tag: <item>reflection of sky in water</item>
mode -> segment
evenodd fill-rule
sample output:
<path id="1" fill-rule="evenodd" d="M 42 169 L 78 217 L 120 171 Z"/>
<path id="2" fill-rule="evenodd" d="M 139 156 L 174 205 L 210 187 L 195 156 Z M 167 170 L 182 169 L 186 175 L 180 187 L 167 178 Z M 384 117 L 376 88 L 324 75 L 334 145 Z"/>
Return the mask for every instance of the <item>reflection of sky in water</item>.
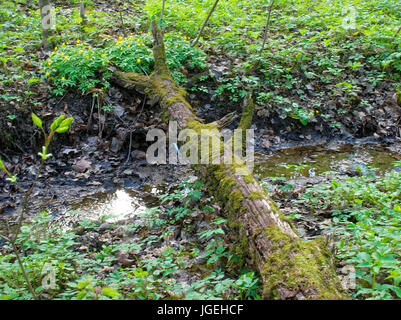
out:
<path id="1" fill-rule="evenodd" d="M 73 210 L 68 211 L 56 220 L 60 224 L 65 227 L 70 226 L 76 222 L 86 219 L 91 220 L 101 220 L 109 222 L 114 222 L 130 218 L 137 214 L 145 212 L 146 208 L 145 202 L 135 193 L 122 189 L 111 193 L 103 193 L 97 194 L 91 197 L 88 197 L 78 204 L 72 207 Z"/>
<path id="2" fill-rule="evenodd" d="M 98 218 L 106 216 L 108 221 L 117 221 L 145 211 L 146 207 L 139 198 L 134 197 L 124 190 L 117 190 L 116 192 L 110 195 L 105 197 L 103 201 L 100 199 L 91 204 L 85 205 L 85 204 L 78 208 L 77 207 L 78 214 L 82 212 L 86 216 L 93 218 Z"/>

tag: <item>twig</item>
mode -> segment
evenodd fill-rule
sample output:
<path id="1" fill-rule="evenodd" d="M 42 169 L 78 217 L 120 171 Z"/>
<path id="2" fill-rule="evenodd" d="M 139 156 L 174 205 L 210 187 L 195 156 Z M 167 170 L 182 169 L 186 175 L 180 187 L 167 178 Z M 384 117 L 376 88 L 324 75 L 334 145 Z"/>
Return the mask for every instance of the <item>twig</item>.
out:
<path id="1" fill-rule="evenodd" d="M 37 301 L 38 297 L 35 292 L 32 286 L 22 261 L 20 257 L 18 249 L 16 245 L 17 240 L 21 230 L 23 220 L 26 212 L 28 212 L 28 200 L 31 195 L 36 184 L 39 178 L 44 165 L 44 161 L 42 158 L 40 167 L 33 182 L 30 187 L 25 193 L 23 201 L 23 206 L 21 212 L 14 235 L 8 238 L 0 234 L 0 237 L 6 240 L 11 243 L 12 248 L 15 255 L 19 264 L 25 280 L 28 286 L 28 288 L 31 293 Z M 8 225 L 7 223 L 8 232 L 11 233 Z M 18 188 L 22 189 L 18 183 L 17 185 Z"/>
<path id="2" fill-rule="evenodd" d="M 397 37 L 401 30 L 401 26 L 400 26 L 394 35 L 394 38 Z"/>
<path id="3" fill-rule="evenodd" d="M 5 236 L 0 233 L 0 238 L 1 238 L 8 242 L 11 242 L 9 238 Z"/>
<path id="4" fill-rule="evenodd" d="M 6 157 L 7 161 L 11 162 L 9 161 L 11 161 L 7 154 L 6 154 L 0 150 L 0 155 L 2 155 L 5 159 Z"/>
<path id="5" fill-rule="evenodd" d="M 161 17 L 160 19 L 162 20 L 164 15 L 165 5 L 165 0 L 162 1 Z"/>
<path id="6" fill-rule="evenodd" d="M 130 158 L 131 151 L 132 145 L 132 133 L 136 130 L 134 129 L 136 128 L 132 129 L 132 126 L 130 126 L 130 142 L 129 146 L 128 155 L 126 160 L 124 164 L 125 165 L 127 164 Z M 145 94 L 143 102 L 141 109 L 134 122 L 132 122 L 136 124 L 143 111 L 145 105 L 146 99 L 147 96 Z"/>
<path id="7" fill-rule="evenodd" d="M 122 16 L 122 12 L 121 9 L 119 13 L 120 15 L 121 26 L 124 36 L 125 37 L 126 37 L 126 33 L 124 25 L 123 14 Z"/>
<path id="8" fill-rule="evenodd" d="M 31 185 L 27 192 L 25 194 L 23 201 L 23 206 L 19 220 L 17 227 L 17 229 L 13 240 L 14 242 L 16 241 L 20 230 L 22 225 L 22 221 L 24 217 L 25 212 L 29 211 L 28 210 L 28 200 L 33 191 L 34 187 L 35 187 L 38 180 L 43 169 L 44 165 L 44 161 L 42 158 L 41 163 L 39 169 L 34 181 Z"/>
<path id="9" fill-rule="evenodd" d="M 95 102 L 95 95 L 93 95 L 92 104 L 89 118 L 87 124 L 87 131 L 91 130 L 90 129 L 92 116 L 93 115 L 93 111 Z"/>
<path id="10" fill-rule="evenodd" d="M 68 92 L 66 92 L 59 100 L 55 105 L 55 107 L 58 106 L 58 105 L 64 98 Z"/>
<path id="11" fill-rule="evenodd" d="M 195 46 L 198 42 L 201 35 L 204 29 L 207 24 L 210 17 L 214 11 L 217 5 L 219 0 L 216 0 L 213 6 L 209 12 L 208 15 L 205 20 L 198 34 L 196 39 L 195 40 L 192 44 L 192 46 Z"/>
<path id="12" fill-rule="evenodd" d="M 267 38 L 267 34 L 269 29 L 270 20 L 272 8 L 274 4 L 274 0 L 271 0 L 270 6 L 269 7 L 268 16 L 266 21 L 266 25 L 265 28 L 263 42 L 262 49 L 263 51 L 266 43 Z"/>
<path id="13" fill-rule="evenodd" d="M 99 94 L 97 97 L 98 116 L 99 125 L 98 132 L 98 138 L 100 142 L 101 140 L 101 135 L 103 130 L 104 122 L 102 126 L 102 123 L 101 118 L 100 103 Z"/>
<path id="14" fill-rule="evenodd" d="M 79 10 L 81 19 L 81 40 L 84 40 L 85 31 L 85 27 L 87 23 L 85 13 L 85 7 L 84 2 L 80 2 L 79 6 Z"/>

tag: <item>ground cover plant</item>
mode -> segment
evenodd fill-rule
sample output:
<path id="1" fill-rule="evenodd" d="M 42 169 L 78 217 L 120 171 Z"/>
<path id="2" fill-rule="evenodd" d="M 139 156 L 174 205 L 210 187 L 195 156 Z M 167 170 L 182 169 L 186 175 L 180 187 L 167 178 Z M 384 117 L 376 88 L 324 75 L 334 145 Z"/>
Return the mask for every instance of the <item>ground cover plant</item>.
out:
<path id="1" fill-rule="evenodd" d="M 278 216 L 306 241 L 288 247 L 308 250 L 311 243 L 323 242 L 329 249 L 336 276 L 355 285 L 341 287 L 347 299 L 401 299 L 401 283 L 400 121 L 401 113 L 401 2 L 396 0 L 315 0 L 219 0 L 159 0 L 99 1 L 53 0 L 55 24 L 45 39 L 40 1 L 17 0 L 0 2 L 0 235 L 0 299 L 222 299 L 305 298 L 306 288 L 277 288 L 268 293 L 262 275 L 251 261 L 255 256 L 248 242 L 256 239 L 260 230 L 245 240 L 241 230 L 247 224 L 233 219 L 233 211 L 241 217 L 247 202 L 273 198 L 282 212 Z M 146 162 L 147 134 L 152 128 L 168 132 L 167 115 L 162 103 L 177 101 L 177 91 L 196 118 L 212 125 L 231 112 L 241 113 L 249 97 L 254 103 L 253 118 L 250 128 L 255 129 L 256 167 L 271 163 L 267 174 L 260 169 L 243 179 L 247 183 L 258 181 L 267 193 L 238 194 L 234 181 L 217 169 L 203 174 L 188 167 L 181 176 L 178 166 L 153 166 Z M 163 33 L 166 64 L 174 81 L 181 88 L 163 100 L 165 87 L 156 96 L 150 88 L 134 90 L 117 79 L 118 72 L 133 74 L 153 86 L 157 68 L 155 26 Z M 57 219 L 69 216 L 81 202 L 103 199 L 122 190 L 130 194 L 128 202 L 117 209 L 130 208 L 132 216 L 115 221 L 110 217 L 113 205 L 86 218 L 79 209 L 68 227 Z M 360 146 L 376 145 L 376 152 L 361 155 L 350 148 L 345 159 L 336 157 L 342 145 Z M 318 167 L 325 159 L 305 151 L 304 146 L 311 146 L 331 160 L 329 172 Z M 271 238 L 279 243 L 285 240 L 272 232 Z M 244 122 L 237 119 L 228 124 L 233 128 Z M 343 266 L 352 268 L 351 274 L 342 275 Z M 280 151 L 287 155 L 274 162 Z"/>

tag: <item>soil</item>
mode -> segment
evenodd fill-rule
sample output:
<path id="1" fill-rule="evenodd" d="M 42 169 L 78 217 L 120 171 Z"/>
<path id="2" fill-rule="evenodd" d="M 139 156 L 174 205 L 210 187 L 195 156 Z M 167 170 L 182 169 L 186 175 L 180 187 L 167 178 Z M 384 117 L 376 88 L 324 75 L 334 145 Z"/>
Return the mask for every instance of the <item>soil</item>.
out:
<path id="1" fill-rule="evenodd" d="M 90 231 L 82 230 L 80 251 L 105 244 L 137 241 L 144 236 L 127 233 L 123 226 L 135 221 L 138 208 L 147 208 L 159 206 L 157 195 L 170 190 L 192 173 L 189 167 L 168 165 L 150 165 L 146 162 L 145 153 L 150 143 L 146 141 L 146 133 L 153 128 L 167 129 L 161 118 L 157 106 L 151 107 L 145 97 L 112 85 L 106 92 L 102 105 L 113 105 L 114 109 L 110 111 L 98 110 L 97 103 L 91 96 L 69 91 L 64 97 L 53 98 L 49 94 L 49 88 L 40 89 L 36 98 L 42 104 L 33 110 L 44 120 L 45 128 L 61 112 L 75 118 L 69 134 L 57 136 L 50 149 L 54 156 L 47 162 L 30 202 L 30 212 L 34 214 L 46 210 L 54 216 L 56 222 L 68 229 L 74 228 L 82 217 L 99 220 L 110 201 L 119 191 L 127 194 L 128 202 L 133 208 L 110 228 L 99 227 Z M 362 145 L 359 150 L 370 149 L 367 156 L 362 153 L 355 158 L 367 166 L 366 157 L 372 152 L 385 157 L 383 171 L 390 162 L 400 159 L 399 128 L 400 112 L 387 93 L 391 83 L 384 83 L 373 91 L 366 90 L 364 98 L 371 103 L 371 107 L 337 117 L 340 127 L 332 127 L 320 117 L 315 117 L 306 127 L 296 120 L 282 117 L 282 112 L 268 111 L 257 104 L 253 124 L 256 137 L 256 175 L 270 187 L 269 192 L 285 214 L 293 214 L 291 202 L 301 195 L 307 185 L 328 182 L 337 175 L 352 175 L 356 173 L 352 160 L 336 169 L 336 174 L 322 175 L 323 169 L 311 176 L 310 171 L 284 170 L 285 181 L 271 181 L 270 176 L 280 173 L 279 164 L 302 164 L 311 159 L 319 160 L 318 156 L 310 154 L 310 149 L 323 152 L 321 156 L 333 162 L 339 161 L 338 154 L 348 155 L 354 153 L 354 145 Z M 22 119 L 30 119 L 30 110 L 17 107 L 12 111 L 19 115 L 13 121 L 1 116 L 0 129 L 10 134 L 1 137 L 1 155 L 7 167 L 12 168 L 13 174 L 17 174 L 22 188 L 27 189 L 36 174 L 38 160 L 35 155 L 41 150 L 42 138 L 39 131 Z M 213 96 L 219 84 L 214 77 L 202 83 L 208 88 L 208 94 L 191 92 L 188 97 L 198 116 L 208 122 L 216 121 L 231 111 L 241 112 L 241 103 L 235 103 L 226 96 Z M 5 182 L 4 174 L 0 172 L 0 220 L 14 221 L 22 198 L 13 186 Z M 311 239 L 324 233 L 322 226 L 329 224 L 330 216 L 314 216 L 302 211 L 303 218 L 295 222 L 298 230 L 304 238 Z M 141 252 L 139 257 L 155 258 L 166 247 L 180 248 L 192 241 L 189 235 L 180 233 L 180 226 L 173 226 L 174 239 L 161 240 L 156 244 L 157 250 L 152 246 Z M 230 60 L 211 58 L 211 73 L 231 71 Z M 209 227 L 204 217 L 198 216 L 188 222 L 199 232 Z M 333 113 L 341 97 L 328 97 L 322 112 Z M 191 273 L 183 273 L 180 281 L 187 282 L 200 278 L 205 270 L 197 269 Z M 282 187 L 288 183 L 294 187 L 283 199 Z M 193 259 L 187 263 L 197 266 L 205 262 Z M 84 215 L 78 216 L 70 213 L 77 209 Z M 231 124 L 231 128 L 235 128 L 239 122 Z M 5 226 L 0 222 L 0 231 Z M 367 147 L 367 142 L 375 147 Z M 187 78 L 198 76 L 194 74 Z"/>

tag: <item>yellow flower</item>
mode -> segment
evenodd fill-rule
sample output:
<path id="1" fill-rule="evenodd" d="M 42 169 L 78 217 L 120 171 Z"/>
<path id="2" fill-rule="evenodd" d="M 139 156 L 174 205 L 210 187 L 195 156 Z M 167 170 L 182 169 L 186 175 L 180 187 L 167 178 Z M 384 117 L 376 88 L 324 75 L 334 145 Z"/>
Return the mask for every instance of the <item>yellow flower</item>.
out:
<path id="1" fill-rule="evenodd" d="M 79 49 L 79 53 L 83 53 L 83 52 L 82 48 L 80 51 Z"/>
<path id="2" fill-rule="evenodd" d="M 184 40 L 187 40 L 187 38 L 188 37 L 184 36 Z"/>
<path id="3" fill-rule="evenodd" d="M 88 60 L 89 56 L 88 55 L 85 56 Z"/>
<path id="4" fill-rule="evenodd" d="M 63 41 L 62 46 L 65 46 L 65 43 Z"/>
<path id="5" fill-rule="evenodd" d="M 64 53 L 62 52 L 59 54 L 62 56 L 64 56 Z"/>
<path id="6" fill-rule="evenodd" d="M 118 36 L 120 37 L 117 39 L 121 41 L 123 39 L 122 36 Z"/>
<path id="7" fill-rule="evenodd" d="M 65 77 L 64 76 L 60 79 L 63 81 L 65 81 Z"/>
<path id="8" fill-rule="evenodd" d="M 315 111 L 318 115 L 319 111 L 318 110 Z"/>
<path id="9" fill-rule="evenodd" d="M 150 55 L 153 55 L 153 52 L 150 52 Z"/>
<path id="10" fill-rule="evenodd" d="M 76 42 L 78 44 L 81 42 L 79 41 L 81 40 L 77 39 Z"/>
<path id="11" fill-rule="evenodd" d="M 132 40 L 132 36 L 131 36 L 127 38 L 129 39 L 127 40 Z"/>
<path id="12" fill-rule="evenodd" d="M 138 58 L 137 61 L 137 63 L 140 63 L 141 61 L 142 60 Z"/>
<path id="13" fill-rule="evenodd" d="M 143 44 L 142 42 L 142 46 L 145 46 L 144 42 Z"/>
<path id="14" fill-rule="evenodd" d="M 58 47 L 56 46 L 54 49 L 54 51 L 57 51 Z"/>
<path id="15" fill-rule="evenodd" d="M 130 46 L 132 45 L 128 45 L 128 48 L 132 47 Z"/>
<path id="16" fill-rule="evenodd" d="M 148 35 L 151 35 L 151 33 L 152 32 L 148 31 Z"/>
<path id="17" fill-rule="evenodd" d="M 48 61 L 48 65 L 51 65 L 51 63 L 52 62 Z"/>
<path id="18" fill-rule="evenodd" d="M 69 57 L 67 56 L 64 57 L 65 60 L 69 60 Z"/>
<path id="19" fill-rule="evenodd" d="M 120 48 L 121 52 L 123 49 L 121 46 Z"/>
<path id="20" fill-rule="evenodd" d="M 46 76 L 49 76 L 51 74 L 48 72 L 46 72 Z"/>

